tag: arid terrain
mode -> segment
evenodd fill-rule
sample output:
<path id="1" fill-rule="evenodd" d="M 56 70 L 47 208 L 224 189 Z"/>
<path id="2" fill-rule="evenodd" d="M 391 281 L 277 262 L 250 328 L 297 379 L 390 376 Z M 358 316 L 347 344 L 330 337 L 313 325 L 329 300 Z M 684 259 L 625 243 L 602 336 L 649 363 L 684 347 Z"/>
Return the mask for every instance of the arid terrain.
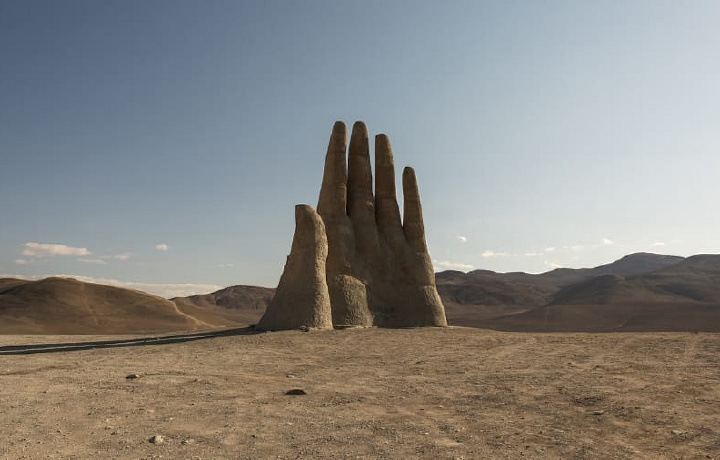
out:
<path id="1" fill-rule="evenodd" d="M 160 333 L 181 330 L 186 331 L 214 329 L 221 327 L 247 325 L 261 316 L 271 294 L 264 288 L 237 286 L 210 294 L 170 300 L 138 291 L 103 285 L 83 282 L 70 278 L 51 277 L 37 281 L 28 281 L 10 278 L 0 278 L 0 334 L 101 334 Z M 240 306 L 224 306 L 223 299 L 224 293 L 230 293 Z"/>
<path id="2" fill-rule="evenodd" d="M 245 326 L 258 322 L 272 298 L 275 289 L 239 285 L 208 294 L 168 300 L 141 292 L 61 278 L 38 280 L 0 279 L 0 420 L 0 458 L 434 458 L 461 459 L 490 458 L 720 458 L 720 255 L 684 257 L 635 254 L 593 269 L 561 269 L 537 275 L 483 271 L 437 273 L 450 328 L 262 332 Z"/>
<path id="3" fill-rule="evenodd" d="M 216 337 L 211 334 L 156 339 L 133 336 L 0 336 L 0 458 L 442 458 L 609 458 L 674 459 L 720 458 L 720 335 L 701 333 L 511 333 L 453 327 L 433 329 L 354 329 L 334 331 L 257 333 L 250 329 L 230 330 Z M 303 389 L 306 395 L 285 395 L 292 389 Z M 155 436 L 162 436 L 162 442 L 149 442 Z"/>
<path id="4" fill-rule="evenodd" d="M 542 274 L 500 273 L 482 270 L 468 272 L 446 271 L 435 274 L 449 325 L 522 332 L 720 332 L 720 255 L 698 255 L 686 258 L 636 252 L 611 263 L 588 269 L 556 269 Z M 276 289 L 243 285 L 231 286 L 212 293 L 169 299 L 131 290 L 57 277 L 34 281 L 0 277 L 0 334 L 161 334 L 179 330 L 188 331 L 210 330 L 225 327 L 242 327 L 258 323 L 274 295 Z"/>

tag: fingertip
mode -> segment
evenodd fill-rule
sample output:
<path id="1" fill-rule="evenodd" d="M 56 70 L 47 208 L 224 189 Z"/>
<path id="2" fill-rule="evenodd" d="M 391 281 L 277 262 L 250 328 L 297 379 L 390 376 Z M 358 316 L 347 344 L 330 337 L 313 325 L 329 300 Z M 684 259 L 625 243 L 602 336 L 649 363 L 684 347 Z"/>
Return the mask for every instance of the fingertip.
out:
<path id="1" fill-rule="evenodd" d="M 329 147 L 329 153 L 331 149 L 335 153 L 342 151 L 343 156 L 345 151 L 347 142 L 347 131 L 345 123 L 342 121 L 336 121 L 333 126 Z"/>
<path id="2" fill-rule="evenodd" d="M 382 133 L 375 136 L 376 147 L 377 146 L 385 146 L 389 147 L 390 145 L 390 140 L 388 135 L 384 133 Z"/>
<path id="3" fill-rule="evenodd" d="M 403 170 L 403 176 L 404 180 L 405 178 L 409 181 L 416 182 L 416 177 L 415 172 L 413 168 L 409 166 L 406 166 Z"/>
<path id="4" fill-rule="evenodd" d="M 362 121 L 356 121 L 353 126 L 352 132 L 353 136 L 357 135 L 361 135 L 365 137 L 366 138 L 368 138 L 368 130 L 366 124 Z"/>
<path id="5" fill-rule="evenodd" d="M 304 216 L 312 215 L 316 214 L 316 213 L 315 209 L 311 206 L 306 204 L 297 204 L 295 207 L 295 213 L 296 219 L 298 219 Z"/>
<path id="6" fill-rule="evenodd" d="M 394 175 L 394 163 L 392 148 L 388 134 L 379 134 L 375 136 L 375 148 L 376 170 L 379 176 L 382 172 L 386 172 L 393 177 Z M 394 177 L 392 179 L 394 184 Z"/>
<path id="7" fill-rule="evenodd" d="M 344 122 L 340 120 L 339 120 L 334 123 L 333 128 L 333 134 L 338 134 L 345 133 L 346 131 L 346 126 Z"/>
<path id="8" fill-rule="evenodd" d="M 358 121 L 354 123 L 352 130 L 350 145 L 350 155 L 357 154 L 364 155 L 368 155 L 368 131 L 366 126 L 363 121 Z"/>
<path id="9" fill-rule="evenodd" d="M 344 154 L 346 146 L 347 140 L 347 133 L 346 126 L 344 122 L 339 120 L 334 123 L 331 135 L 328 149 L 328 153 L 332 152 L 337 154 L 340 150 Z"/>
<path id="10" fill-rule="evenodd" d="M 405 167 L 403 170 L 402 179 L 403 193 L 405 201 L 418 199 L 418 189 L 416 177 L 414 169 L 411 167 Z"/>

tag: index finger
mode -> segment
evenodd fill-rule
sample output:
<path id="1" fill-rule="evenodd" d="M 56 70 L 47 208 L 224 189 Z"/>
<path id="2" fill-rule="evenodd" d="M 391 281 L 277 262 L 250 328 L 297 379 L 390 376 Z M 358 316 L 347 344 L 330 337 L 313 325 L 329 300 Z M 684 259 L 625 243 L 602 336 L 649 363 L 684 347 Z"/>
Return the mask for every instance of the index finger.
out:
<path id="1" fill-rule="evenodd" d="M 346 156 L 347 136 L 345 124 L 341 121 L 337 121 L 334 125 L 330 139 L 326 156 L 322 183 L 318 203 L 317 212 L 322 216 L 346 215 L 347 189 Z"/>

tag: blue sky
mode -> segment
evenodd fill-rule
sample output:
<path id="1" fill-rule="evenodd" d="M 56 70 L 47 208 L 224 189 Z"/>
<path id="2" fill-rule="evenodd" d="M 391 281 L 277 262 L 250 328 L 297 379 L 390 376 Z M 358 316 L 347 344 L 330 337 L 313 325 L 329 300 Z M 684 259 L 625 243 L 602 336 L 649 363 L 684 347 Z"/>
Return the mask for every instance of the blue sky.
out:
<path id="1" fill-rule="evenodd" d="M 720 252 L 717 173 L 720 169 L 720 28 L 720 3 L 712 1 L 545 1 L 541 2 L 419 1 L 30 1 L 0 0 L 0 274 L 33 277 L 62 274 L 129 285 L 166 295 L 202 292 L 234 284 L 276 285 L 291 243 L 295 203 L 316 204 L 327 142 L 334 120 L 365 120 L 371 133 L 389 133 L 398 167 L 415 167 L 423 200 L 429 248 L 437 271 L 450 268 L 540 272 L 559 266 L 576 267 L 600 265 L 637 250 L 680 255 Z"/>

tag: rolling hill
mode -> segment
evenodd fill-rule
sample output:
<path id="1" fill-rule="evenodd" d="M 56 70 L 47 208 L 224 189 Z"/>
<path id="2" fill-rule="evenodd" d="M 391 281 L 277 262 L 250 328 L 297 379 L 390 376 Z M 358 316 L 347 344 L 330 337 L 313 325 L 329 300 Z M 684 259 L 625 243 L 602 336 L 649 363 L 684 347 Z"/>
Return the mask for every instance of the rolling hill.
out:
<path id="1" fill-rule="evenodd" d="M 0 280 L 0 333 L 7 334 L 98 334 L 147 333 L 204 329 L 233 324 L 219 316 L 208 315 L 200 308 L 191 306 L 181 309 L 169 300 L 141 292 L 109 286 L 82 282 L 69 278 L 52 277 L 37 281 L 28 281 L 4 278 Z"/>

